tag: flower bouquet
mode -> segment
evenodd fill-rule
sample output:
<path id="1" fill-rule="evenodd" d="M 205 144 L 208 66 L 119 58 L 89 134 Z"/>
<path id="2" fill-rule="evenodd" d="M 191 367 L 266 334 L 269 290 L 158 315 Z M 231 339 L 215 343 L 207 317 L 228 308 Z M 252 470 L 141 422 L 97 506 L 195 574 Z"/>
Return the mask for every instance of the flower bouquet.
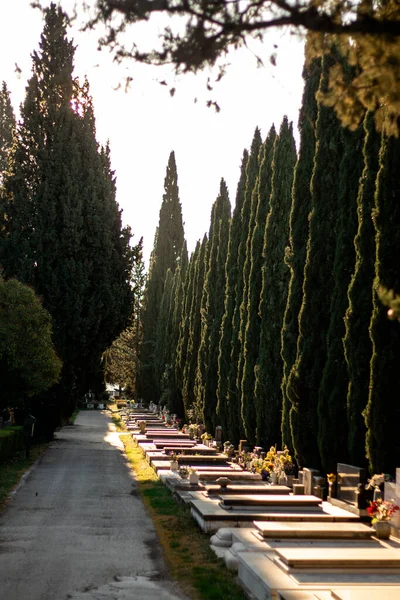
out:
<path id="1" fill-rule="evenodd" d="M 367 509 L 368 514 L 372 519 L 372 524 L 383 521 L 389 521 L 398 509 L 399 511 L 399 507 L 392 502 L 384 500 L 381 497 L 376 500 L 371 502 L 369 507 Z"/>

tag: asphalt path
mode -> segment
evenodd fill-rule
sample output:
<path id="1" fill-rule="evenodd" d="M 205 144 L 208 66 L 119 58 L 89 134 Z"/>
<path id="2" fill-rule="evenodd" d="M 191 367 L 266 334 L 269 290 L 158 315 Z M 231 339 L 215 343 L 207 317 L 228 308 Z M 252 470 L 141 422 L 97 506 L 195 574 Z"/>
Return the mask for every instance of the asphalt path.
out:
<path id="1" fill-rule="evenodd" d="M 0 599 L 5 600 L 129 600 L 176 600 L 184 598 L 168 576 L 159 543 L 152 523 L 137 492 L 137 486 L 124 457 L 122 444 L 109 417 L 98 411 L 80 412 L 74 426 L 63 427 L 44 455 L 32 469 L 17 490 L 5 512 L 0 517 Z"/>

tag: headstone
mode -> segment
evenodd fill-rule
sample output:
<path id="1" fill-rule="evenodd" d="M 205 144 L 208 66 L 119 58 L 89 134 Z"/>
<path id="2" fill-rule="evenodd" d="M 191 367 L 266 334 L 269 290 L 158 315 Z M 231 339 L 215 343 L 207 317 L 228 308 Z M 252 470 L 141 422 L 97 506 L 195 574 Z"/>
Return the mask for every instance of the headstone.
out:
<path id="1" fill-rule="evenodd" d="M 400 468 L 396 468 L 396 496 L 399 500 L 400 498 Z"/>
<path id="2" fill-rule="evenodd" d="M 337 496 L 339 500 L 357 506 L 358 488 L 359 484 L 365 485 L 367 478 L 366 470 L 358 467 L 341 463 L 337 463 Z"/>
<path id="3" fill-rule="evenodd" d="M 314 477 L 316 477 L 319 475 L 319 471 L 315 469 L 313 469 L 303 468 L 303 477 L 304 491 L 305 495 L 313 495 L 314 481 Z"/>
<path id="4" fill-rule="evenodd" d="M 217 443 L 220 442 L 222 443 L 222 432 L 223 434 L 222 427 L 220 426 L 216 426 L 215 431 L 215 440 Z"/>
<path id="5" fill-rule="evenodd" d="M 240 454 L 241 453 L 244 451 L 244 448 L 247 444 L 247 440 L 240 440 L 238 449 Z"/>

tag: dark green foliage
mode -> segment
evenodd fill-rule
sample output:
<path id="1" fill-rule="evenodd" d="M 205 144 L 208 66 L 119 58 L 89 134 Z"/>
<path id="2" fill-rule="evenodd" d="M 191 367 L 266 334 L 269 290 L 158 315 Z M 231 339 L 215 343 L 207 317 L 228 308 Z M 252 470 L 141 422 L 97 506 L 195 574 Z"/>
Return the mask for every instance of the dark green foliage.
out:
<path id="1" fill-rule="evenodd" d="M 134 265 L 132 273 L 132 288 L 134 296 L 133 309 L 128 326 L 104 353 L 102 358 L 104 365 L 104 378 L 107 383 L 113 384 L 117 384 L 123 389 L 126 396 L 132 398 L 137 398 L 137 388 L 136 381 L 139 364 L 139 350 L 141 342 L 141 309 L 146 278 L 143 257 L 143 238 L 141 238 L 138 244 L 133 249 L 134 257 Z"/>
<path id="2" fill-rule="evenodd" d="M 151 257 L 148 279 L 145 294 L 143 313 L 143 341 L 141 349 L 140 393 L 145 402 L 158 401 L 160 390 L 159 381 L 155 372 L 155 352 L 156 334 L 159 310 L 162 298 L 167 271 L 170 269 L 173 276 L 179 263 L 180 255 L 184 241 L 184 235 L 176 165 L 174 152 L 170 153 L 164 184 L 164 193 L 160 211 L 159 222 L 155 237 L 154 245 Z"/>
<path id="3" fill-rule="evenodd" d="M 400 326 L 397 320 L 388 319 L 387 308 L 382 305 L 374 292 L 373 301 L 373 310 L 370 329 L 372 344 L 372 353 L 369 396 L 365 414 L 367 430 L 366 443 L 367 457 L 369 461 L 371 472 L 383 472 L 394 473 L 400 453 L 400 440 L 398 434 L 398 425 L 400 417 L 400 404 L 397 397 L 397 391 L 400 386 Z M 380 165 L 378 174 L 375 200 L 374 221 L 376 232 L 376 261 L 375 266 L 376 284 L 391 290 L 397 295 L 400 291 L 400 273 L 398 259 L 400 252 L 400 139 L 383 137 L 380 155 Z"/>
<path id="4" fill-rule="evenodd" d="M 194 301 L 195 269 L 196 264 L 200 250 L 200 243 L 198 240 L 195 249 L 190 258 L 185 278 L 183 282 L 182 297 L 182 314 L 179 326 L 179 335 L 176 354 L 175 369 L 175 375 L 178 389 L 182 392 L 184 385 L 184 371 L 187 358 L 189 335 L 191 322 L 190 321 L 192 305 Z"/>
<path id="5" fill-rule="evenodd" d="M 33 53 L 33 74 L 28 85 L 10 171 L 5 181 L 5 211 L 7 215 L 0 242 L 0 258 L 7 276 L 13 275 L 32 285 L 53 317 L 55 346 L 64 363 L 60 385 L 53 392 L 64 415 L 71 414 L 80 395 L 89 388 L 98 393 L 104 387 L 101 365 L 101 355 L 126 325 L 132 309 L 131 271 L 134 255 L 130 247 L 131 230 L 122 228 L 120 211 L 115 200 L 115 179 L 111 168 L 108 148 L 99 149 L 96 139 L 92 104 L 87 83 L 80 87 L 72 75 L 74 47 L 67 39 L 65 15 L 52 4 L 45 12 L 45 25 L 38 52 Z"/>
<path id="6" fill-rule="evenodd" d="M 10 95 L 5 82 L 3 82 L 0 92 L 0 183 L 3 179 L 3 174 L 9 169 L 9 159 L 14 137 L 16 126 L 15 115 L 11 104 Z"/>
<path id="7" fill-rule="evenodd" d="M 206 267 L 207 248 L 208 242 L 207 236 L 205 235 L 200 246 L 199 251 L 195 259 L 194 272 L 193 300 L 191 304 L 189 316 L 189 330 L 187 350 L 187 358 L 184 366 L 182 392 L 184 407 L 186 413 L 190 410 L 195 407 L 195 395 L 194 393 L 198 360 L 198 355 L 201 339 L 201 305 L 202 301 Z"/>
<path id="8" fill-rule="evenodd" d="M 272 165 L 276 136 L 276 129 L 272 126 L 262 147 L 260 157 L 260 170 L 256 185 L 253 191 L 252 206 L 254 213 L 254 220 L 249 232 L 248 256 L 246 260 L 250 265 L 247 290 L 247 308 L 246 313 L 247 317 L 243 337 L 244 341 L 242 357 L 243 366 L 241 384 L 241 414 L 247 416 L 247 426 L 250 430 L 250 419 L 252 423 L 252 435 L 254 439 L 255 425 L 255 408 L 253 402 L 255 378 L 254 370 L 258 356 L 261 325 L 261 319 L 259 311 L 262 283 L 263 252 L 265 225 L 270 205 L 270 199 L 272 184 L 273 169 Z"/>
<path id="9" fill-rule="evenodd" d="M 244 432 L 244 424 L 241 417 L 240 391 L 240 385 L 238 369 L 241 363 L 241 355 L 243 347 L 240 337 L 241 311 L 243 313 L 243 302 L 247 282 L 244 278 L 247 242 L 251 218 L 251 203 L 253 190 L 256 184 L 259 168 L 259 158 L 262 142 L 260 132 L 257 127 L 254 134 L 250 154 L 246 166 L 246 174 L 244 194 L 240 215 L 240 221 L 237 232 L 238 237 L 230 243 L 235 244 L 236 264 L 236 280 L 234 291 L 231 331 L 230 348 L 229 366 L 228 371 L 226 400 L 229 405 L 228 411 L 230 423 L 227 428 L 230 441 L 238 441 Z M 220 351 L 227 352 L 229 347 L 225 342 L 223 347 L 221 338 Z"/>
<path id="10" fill-rule="evenodd" d="M 310 65 L 306 65 L 303 70 L 303 77 L 305 84 L 299 118 L 300 147 L 297 164 L 295 168 L 292 195 L 292 204 L 289 223 L 290 232 L 289 237 L 289 244 L 285 251 L 285 261 L 290 271 L 290 276 L 287 301 L 281 334 L 281 355 L 283 362 L 282 397 L 282 443 L 293 451 L 293 445 L 289 417 L 291 405 L 286 389 L 290 371 L 296 359 L 298 331 L 298 317 L 302 301 L 303 276 L 305 263 L 309 221 L 309 214 L 311 207 L 311 194 L 310 183 L 313 169 L 316 139 L 315 138 L 315 127 L 318 109 L 315 96 L 319 86 L 321 71 L 321 65 L 319 60 L 314 60 Z"/>
<path id="11" fill-rule="evenodd" d="M 328 302 L 333 288 L 332 274 L 336 242 L 336 225 L 338 186 L 337 176 L 339 171 L 343 151 L 342 130 L 332 110 L 319 104 L 316 132 L 317 141 L 311 186 L 312 198 L 303 289 L 303 299 L 299 317 L 299 332 L 296 361 L 291 369 L 286 390 L 291 402 L 290 419 L 295 458 L 299 466 L 320 467 L 320 460 L 317 439 L 318 426 L 317 413 L 318 393 L 326 357 L 326 336 L 330 319 Z M 329 68 L 334 64 L 334 58 L 330 55 L 323 58 L 321 89 L 326 89 Z"/>
<path id="12" fill-rule="evenodd" d="M 251 431 L 251 440 L 255 434 L 256 441 L 265 446 L 280 444 L 281 436 L 281 422 L 282 400 L 281 386 L 283 371 L 283 362 L 280 354 L 281 344 L 281 331 L 286 304 L 289 279 L 289 271 L 284 261 L 285 249 L 289 241 L 289 219 L 291 204 L 291 194 L 296 156 L 296 151 L 291 123 L 284 116 L 274 148 L 272 184 L 269 211 L 265 227 L 263 251 L 262 286 L 259 309 L 261 320 L 259 355 L 255 371 L 254 403 L 255 407 L 255 422 L 251 423 L 249 418 L 243 415 L 246 420 L 246 429 Z"/>
<path id="13" fill-rule="evenodd" d="M 186 242 L 184 244 L 178 266 L 173 277 L 168 269 L 160 310 L 157 327 L 155 358 L 156 374 L 158 369 L 161 393 L 161 405 L 166 405 L 173 414 L 178 414 L 181 418 L 184 413 L 181 393 L 181 389 L 177 384 L 176 373 L 177 348 L 179 337 L 179 329 L 182 315 L 183 285 L 187 269 L 188 260 Z"/>
<path id="14" fill-rule="evenodd" d="M 240 406 L 235 393 L 229 386 L 228 376 L 230 371 L 230 360 L 232 345 L 232 323 L 235 306 L 238 282 L 238 255 L 241 230 L 241 214 L 245 196 L 246 176 L 247 165 L 249 157 L 246 149 L 243 154 L 240 177 L 237 189 L 236 202 L 231 221 L 225 270 L 225 289 L 224 312 L 222 320 L 218 357 L 217 414 L 227 439 L 238 444 L 242 431 L 240 420 Z"/>
<path id="15" fill-rule="evenodd" d="M 10 406 L 20 406 L 25 409 L 24 403 L 27 398 L 45 391 L 58 381 L 61 369 L 61 362 L 57 356 L 52 341 L 52 327 L 51 316 L 44 308 L 32 289 L 13 279 L 6 281 L 0 276 L 0 377 L 1 383 L 0 410 Z"/>
<path id="16" fill-rule="evenodd" d="M 206 270 L 202 303 L 202 315 L 201 340 L 198 357 L 198 366 L 196 375 L 195 402 L 197 408 L 196 412 L 202 414 L 204 423 L 209 431 L 217 426 L 216 417 L 216 393 L 218 382 L 217 356 L 222 318 L 224 310 L 225 270 L 230 220 L 230 205 L 227 187 L 225 182 L 222 178 L 220 185 L 220 192 L 212 208 L 211 221 L 209 235 Z"/>
<path id="17" fill-rule="evenodd" d="M 348 306 L 345 317 L 345 330 L 344 345 L 349 381 L 347 396 L 348 450 L 351 464 L 366 466 L 365 443 L 366 428 L 362 413 L 366 406 L 368 399 L 372 349 L 369 331 L 370 320 L 367 315 L 372 315 L 373 303 L 373 283 L 375 272 L 375 232 L 372 216 L 372 211 L 374 204 L 376 178 L 379 165 L 379 149 L 381 141 L 381 135 L 377 133 L 374 126 L 372 113 L 367 113 L 364 123 L 365 137 L 363 152 L 364 164 L 357 201 L 358 231 L 354 241 L 356 256 L 355 270 L 348 291 Z"/>
<path id="18" fill-rule="evenodd" d="M 348 388 L 348 374 L 344 355 L 343 340 L 345 329 L 344 319 L 348 304 L 347 292 L 355 262 L 354 240 L 357 229 L 357 201 L 359 182 L 363 167 L 363 157 L 362 153 L 364 132 L 360 126 L 355 132 L 343 129 L 343 155 L 337 179 L 338 190 L 337 205 L 337 233 L 335 254 L 333 266 L 333 285 L 330 295 L 329 312 L 330 320 L 326 338 L 327 354 L 319 392 L 318 407 L 318 443 L 323 468 L 325 472 L 333 472 L 338 462 L 348 462 L 347 443 L 348 436 L 347 423 L 347 409 L 346 396 Z"/>

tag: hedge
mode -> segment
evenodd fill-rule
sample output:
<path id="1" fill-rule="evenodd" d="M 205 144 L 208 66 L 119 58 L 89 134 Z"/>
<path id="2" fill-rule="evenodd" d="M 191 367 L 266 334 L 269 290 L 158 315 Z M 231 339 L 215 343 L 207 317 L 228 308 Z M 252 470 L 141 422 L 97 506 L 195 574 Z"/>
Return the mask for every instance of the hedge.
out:
<path id="1" fill-rule="evenodd" d="M 24 447 L 23 426 L 10 426 L 0 430 L 0 463 L 3 462 L 15 454 L 16 452 Z"/>

